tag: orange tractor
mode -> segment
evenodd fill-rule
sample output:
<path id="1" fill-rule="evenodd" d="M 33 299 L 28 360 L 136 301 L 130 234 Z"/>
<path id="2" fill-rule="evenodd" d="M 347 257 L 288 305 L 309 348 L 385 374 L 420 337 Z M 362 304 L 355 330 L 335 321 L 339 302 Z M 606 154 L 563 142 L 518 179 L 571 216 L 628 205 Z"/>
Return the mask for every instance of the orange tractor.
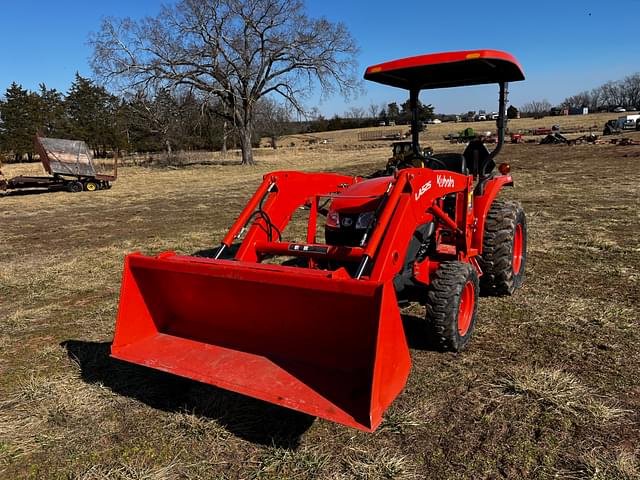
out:
<path id="1" fill-rule="evenodd" d="M 426 306 L 426 323 L 439 347 L 457 352 L 467 347 L 475 326 L 479 293 L 508 296 L 521 286 L 525 273 L 527 231 L 525 215 L 519 204 L 495 199 L 502 188 L 514 184 L 506 163 L 496 169 L 495 159 L 505 140 L 507 82 L 525 79 L 520 66 L 512 56 L 501 51 L 483 50 L 423 55 L 375 65 L 366 70 L 365 79 L 408 90 L 413 111 L 411 164 L 392 165 L 384 175 L 366 178 L 327 173 L 275 172 L 268 174 L 218 247 L 215 258 L 196 258 L 167 252 L 152 258 L 135 253 L 126 257 L 112 357 L 183 376 L 371 432 L 381 423 L 384 411 L 404 388 L 410 369 L 410 358 L 399 307 L 415 301 Z M 463 153 L 434 154 L 420 150 L 416 104 L 420 90 L 491 83 L 499 84 L 498 144 L 490 153 L 480 140 L 470 142 Z M 302 240 L 286 240 L 288 223 L 302 208 L 306 210 L 306 233 Z"/>

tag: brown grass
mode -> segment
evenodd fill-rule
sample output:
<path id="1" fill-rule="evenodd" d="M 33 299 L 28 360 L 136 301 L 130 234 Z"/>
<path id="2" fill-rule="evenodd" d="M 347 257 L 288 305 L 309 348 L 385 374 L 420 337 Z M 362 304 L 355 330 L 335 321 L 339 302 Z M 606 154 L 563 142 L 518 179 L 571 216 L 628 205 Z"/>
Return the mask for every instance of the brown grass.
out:
<path id="1" fill-rule="evenodd" d="M 407 388 L 386 413 L 384 425 L 374 434 L 367 434 L 204 385 L 109 359 L 108 353 L 113 331 L 123 256 L 133 250 L 154 253 L 168 249 L 189 254 L 215 246 L 265 173 L 277 169 L 330 170 L 366 174 L 382 166 L 389 154 L 387 145 L 364 145 L 346 142 L 257 152 L 257 168 L 222 165 L 196 166 L 174 170 L 126 166 L 111 190 L 78 194 L 58 193 L 0 196 L 0 478 L 146 479 L 203 478 L 365 478 L 637 478 L 640 408 L 638 327 L 640 263 L 638 215 L 640 147 L 506 145 L 503 158 L 512 164 L 516 185 L 504 195 L 524 203 L 529 223 L 529 257 L 527 285 L 511 298 L 481 298 L 478 326 L 470 350 L 458 356 L 431 351 L 421 333 L 422 308 L 404 309 L 413 365 Z M 9 175 L 31 172 L 38 165 L 7 165 L 2 170 Z M 442 149 L 462 149 L 442 142 Z"/>
<path id="2" fill-rule="evenodd" d="M 585 416 L 593 417 L 595 421 L 605 423 L 619 419 L 630 412 L 608 405 L 588 388 L 583 385 L 578 378 L 571 374 L 557 369 L 533 368 L 524 368 L 506 375 L 500 379 L 497 385 L 502 392 L 508 396 L 517 397 L 523 397 L 530 401 L 536 402 L 560 415 L 566 415 L 581 418 Z"/>

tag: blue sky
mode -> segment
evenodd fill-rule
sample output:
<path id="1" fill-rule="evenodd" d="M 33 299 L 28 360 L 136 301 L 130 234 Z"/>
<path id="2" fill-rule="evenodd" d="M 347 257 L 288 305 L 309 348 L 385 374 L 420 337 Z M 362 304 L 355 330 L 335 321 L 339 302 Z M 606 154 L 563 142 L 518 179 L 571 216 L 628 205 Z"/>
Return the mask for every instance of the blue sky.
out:
<path id="1" fill-rule="evenodd" d="M 307 10 L 311 16 L 322 16 L 345 23 L 360 46 L 359 64 L 361 73 L 370 64 L 430 52 L 487 48 L 505 50 L 515 55 L 523 66 L 528 80 L 511 84 L 510 101 L 515 105 L 545 98 L 556 104 L 567 96 L 598 86 L 608 80 L 616 80 L 640 70 L 640 0 L 593 1 L 483 2 L 474 1 L 436 2 L 425 0 L 413 1 L 307 0 Z M 89 33 L 98 30 L 102 16 L 130 17 L 137 18 L 157 13 L 162 2 L 150 0 L 113 0 L 102 2 L 71 0 L 45 1 L 25 0 L 18 2 L 3 0 L 2 7 L 3 24 L 0 35 L 0 92 L 4 92 L 13 80 L 30 89 L 36 89 L 40 82 L 66 92 L 76 71 L 85 76 L 91 76 L 88 58 L 92 54 L 87 42 Z M 458 113 L 482 108 L 492 110 L 497 103 L 497 89 L 494 85 L 423 92 L 422 101 L 433 104 L 438 112 Z M 403 102 L 407 96 L 403 91 L 366 82 L 364 94 L 349 103 L 336 96 L 320 102 L 317 94 L 307 100 L 308 107 L 317 105 L 325 115 L 341 114 L 352 106 L 368 107 L 372 103 Z"/>

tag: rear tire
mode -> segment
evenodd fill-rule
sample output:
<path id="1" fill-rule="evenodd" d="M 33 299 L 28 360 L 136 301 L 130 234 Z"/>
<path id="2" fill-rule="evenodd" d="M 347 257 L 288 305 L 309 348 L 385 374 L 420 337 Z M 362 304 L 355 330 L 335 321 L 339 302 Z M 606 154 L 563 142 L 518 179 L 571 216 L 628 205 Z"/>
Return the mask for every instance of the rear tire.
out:
<path id="1" fill-rule="evenodd" d="M 478 262 L 483 273 L 480 279 L 480 288 L 483 295 L 503 296 L 510 295 L 523 284 L 525 277 L 527 234 L 526 216 L 522 207 L 516 202 L 508 202 L 495 200 L 491 206 L 485 222 L 482 255 L 478 256 Z"/>
<path id="2" fill-rule="evenodd" d="M 98 190 L 98 188 L 99 188 L 97 183 L 93 181 L 86 181 L 84 185 L 85 190 L 91 192 Z"/>
<path id="3" fill-rule="evenodd" d="M 77 193 L 83 191 L 83 186 L 82 182 L 78 181 L 72 181 L 67 184 L 67 188 L 69 192 L 73 193 Z"/>
<path id="4" fill-rule="evenodd" d="M 435 273 L 428 289 L 426 304 L 426 321 L 437 344 L 441 349 L 458 352 L 466 348 L 470 340 L 475 326 L 477 314 L 477 304 L 479 289 L 479 282 L 477 272 L 470 264 L 457 261 L 442 263 Z"/>

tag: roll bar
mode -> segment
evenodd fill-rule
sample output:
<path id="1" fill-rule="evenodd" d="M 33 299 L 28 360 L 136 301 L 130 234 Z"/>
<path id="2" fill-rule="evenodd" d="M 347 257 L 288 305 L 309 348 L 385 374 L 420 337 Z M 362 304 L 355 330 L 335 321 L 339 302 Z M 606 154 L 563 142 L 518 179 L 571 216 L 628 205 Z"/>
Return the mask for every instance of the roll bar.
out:
<path id="1" fill-rule="evenodd" d="M 507 124 L 506 105 L 508 94 L 508 82 L 499 82 L 499 107 L 497 123 L 497 135 L 498 137 L 496 147 L 490 152 L 489 159 L 493 160 L 500 152 L 504 143 L 505 133 Z M 417 106 L 420 89 L 410 89 L 411 126 L 412 148 L 415 155 L 421 155 L 419 144 L 419 123 Z"/>

